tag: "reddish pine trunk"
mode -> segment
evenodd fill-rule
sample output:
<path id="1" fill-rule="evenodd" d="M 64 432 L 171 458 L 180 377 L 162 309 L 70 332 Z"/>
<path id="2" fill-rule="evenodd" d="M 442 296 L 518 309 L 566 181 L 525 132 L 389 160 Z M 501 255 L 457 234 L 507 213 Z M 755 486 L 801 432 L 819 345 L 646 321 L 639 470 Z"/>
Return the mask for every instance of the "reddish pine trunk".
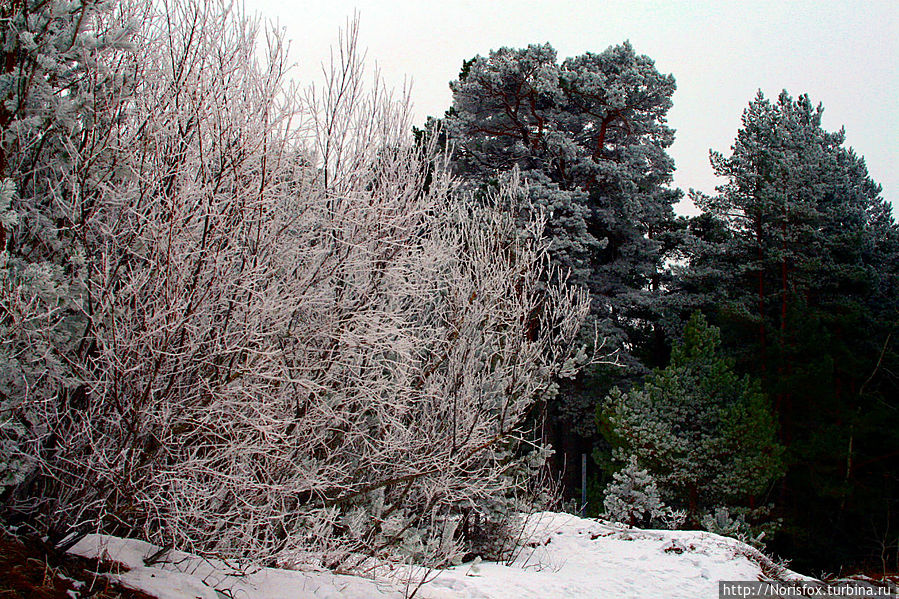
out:
<path id="1" fill-rule="evenodd" d="M 598 162 L 601 156 L 602 151 L 604 147 L 606 132 L 607 134 L 608 126 L 615 120 L 616 116 L 613 112 L 604 117 L 601 123 L 596 143 L 592 157 L 594 162 Z"/>
<path id="2" fill-rule="evenodd" d="M 788 273 L 786 232 L 787 218 L 786 209 L 781 227 L 782 241 L 781 276 L 782 287 L 781 293 L 780 328 L 780 362 L 778 366 L 778 374 L 781 379 L 792 372 L 792 366 L 787 348 L 787 324 L 789 281 Z M 780 411 L 784 443 L 789 446 L 792 436 L 792 404 L 790 392 L 779 392 L 777 398 L 776 403 Z"/>
<path id="3" fill-rule="evenodd" d="M 760 353 L 760 362 L 763 373 L 766 368 L 766 340 L 764 310 L 764 279 L 763 256 L 763 240 L 762 217 L 760 212 L 756 218 L 757 255 L 758 259 L 758 311 L 759 321 L 758 330 Z"/>

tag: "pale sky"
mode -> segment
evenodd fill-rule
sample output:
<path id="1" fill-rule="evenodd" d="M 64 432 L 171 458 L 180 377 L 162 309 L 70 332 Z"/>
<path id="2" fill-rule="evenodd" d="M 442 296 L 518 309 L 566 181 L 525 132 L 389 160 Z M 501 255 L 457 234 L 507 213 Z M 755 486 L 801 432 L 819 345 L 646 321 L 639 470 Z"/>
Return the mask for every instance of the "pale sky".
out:
<path id="1" fill-rule="evenodd" d="M 327 0 L 321 1 L 245 0 L 246 10 L 277 21 L 291 41 L 291 57 L 297 64 L 294 78 L 302 82 L 320 78 L 320 65 L 349 17 L 358 12 L 360 19 L 359 46 L 366 48 L 370 64 L 377 63 L 388 85 L 399 88 L 411 80 L 415 120 L 420 125 L 428 115 L 442 116 L 452 103 L 447 83 L 456 78 L 463 60 L 502 46 L 520 47 L 549 41 L 562 59 L 588 51 L 598 52 L 629 39 L 637 52 L 651 56 L 662 73 L 673 73 L 678 84 L 668 122 L 676 131 L 676 142 L 669 151 L 676 161 L 675 186 L 711 192 L 720 181 L 714 177 L 707 157 L 710 148 L 729 153 L 744 109 L 760 88 L 772 100 L 784 88 L 794 96 L 807 92 L 814 103 L 824 103 L 824 127 L 831 132 L 845 125 L 848 144 L 865 157 L 871 177 L 883 186 L 883 196 L 892 202 L 895 215 L 899 215 L 899 51 L 899 0 L 729 1 L 625 0 L 502 1 Z"/>

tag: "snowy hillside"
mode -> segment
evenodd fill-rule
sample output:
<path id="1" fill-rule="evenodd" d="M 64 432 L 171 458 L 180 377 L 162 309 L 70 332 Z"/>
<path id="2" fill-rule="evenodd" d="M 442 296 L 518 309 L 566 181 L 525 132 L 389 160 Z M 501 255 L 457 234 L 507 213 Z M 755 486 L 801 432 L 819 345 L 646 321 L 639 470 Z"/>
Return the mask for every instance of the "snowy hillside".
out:
<path id="1" fill-rule="evenodd" d="M 631 530 L 565 514 L 541 513 L 531 517 L 531 541 L 511 565 L 486 562 L 465 564 L 440 573 L 421 588 L 415 596 L 425 599 L 558 599 L 614 597 L 619 598 L 680 598 L 717 597 L 719 580 L 757 580 L 773 573 L 760 564 L 760 554 L 735 540 L 704 532 L 682 531 Z M 162 599 L 180 599 L 238 597 L 246 599 L 328 599 L 402 598 L 404 589 L 395 583 L 329 573 L 263 569 L 238 572 L 224 564 L 180 553 L 169 554 L 149 567 L 144 559 L 157 553 L 157 548 L 143 542 L 96 535 L 86 538 L 71 551 L 91 558 L 101 554 L 128 567 L 116 576 L 123 584 L 140 589 Z M 805 578 L 791 572 L 782 572 L 786 578 Z"/>

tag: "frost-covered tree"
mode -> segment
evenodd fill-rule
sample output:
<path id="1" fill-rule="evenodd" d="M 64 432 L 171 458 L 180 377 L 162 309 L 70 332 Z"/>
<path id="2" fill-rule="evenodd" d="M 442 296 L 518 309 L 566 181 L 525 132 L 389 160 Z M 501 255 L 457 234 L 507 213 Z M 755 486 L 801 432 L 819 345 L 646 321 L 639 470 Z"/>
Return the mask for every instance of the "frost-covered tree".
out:
<path id="1" fill-rule="evenodd" d="M 34 42 L 34 51 L 9 53 L 17 74 L 36 62 L 33 79 L 54 90 L 61 121 L 41 137 L 44 97 L 22 87 L 2 140 L 7 167 L 0 202 L 6 245 L 0 272 L 0 357 L 0 453 L 17 473 L 3 481 L 4 517 L 31 525 L 57 542 L 91 530 L 141 536 L 158 544 L 237 557 L 288 562 L 305 559 L 351 567 L 367 557 L 402 557 L 442 564 L 458 555 L 460 514 L 474 509 L 498 517 L 517 508 L 543 450 L 523 424 L 528 409 L 589 358 L 574 342 L 589 307 L 584 293 L 566 285 L 549 263 L 538 219 L 525 225 L 498 209 L 523 193 L 513 180 L 477 206 L 455 199 L 455 184 L 431 146 L 416 146 L 409 137 L 408 111 L 379 85 L 367 90 L 353 31 L 340 43 L 326 85 L 304 95 L 287 86 L 283 38 L 270 30 L 260 45 L 260 25 L 215 3 L 172 1 L 162 5 L 136 0 L 100 4 L 40 3 L 60 20 L 58 37 L 31 36 L 20 31 L 33 4 L 18 3 L 4 24 L 4 48 Z M 55 62 L 44 57 L 72 51 Z"/>
<path id="2" fill-rule="evenodd" d="M 684 331 L 684 340 L 673 349 L 670 364 L 664 369 L 654 371 L 642 387 L 625 393 L 615 388 L 598 411 L 601 429 L 612 446 L 614 460 L 626 464 L 633 460 L 653 476 L 663 501 L 672 507 L 685 510 L 695 525 L 703 513 L 717 506 L 754 506 L 781 472 L 781 448 L 776 440 L 776 423 L 765 395 L 761 392 L 757 381 L 735 375 L 731 361 L 722 356 L 718 329 L 709 325 L 700 313 L 694 313 Z"/>
<path id="3" fill-rule="evenodd" d="M 665 119 L 675 87 L 673 76 L 661 74 L 649 57 L 637 54 L 628 42 L 597 53 L 588 53 L 558 62 L 555 50 L 547 43 L 520 49 L 503 48 L 465 62 L 458 80 L 451 83 L 454 102 L 445 119 L 445 131 L 453 149 L 454 168 L 475 190 L 489 188 L 515 167 L 528 185 L 528 198 L 513 209 L 524 218 L 538 210 L 546 214 L 551 259 L 559 268 L 571 272 L 573 281 L 591 291 L 590 336 L 595 324 L 627 369 L 611 372 L 613 377 L 646 373 L 641 360 L 657 352 L 661 333 L 654 324 L 661 309 L 658 300 L 666 275 L 664 237 L 673 220 L 672 204 L 680 194 L 669 187 L 675 164 L 666 151 L 675 138 Z M 598 379 L 564 389 L 559 406 L 569 427 L 589 436 L 593 434 L 594 387 L 606 385 Z"/>

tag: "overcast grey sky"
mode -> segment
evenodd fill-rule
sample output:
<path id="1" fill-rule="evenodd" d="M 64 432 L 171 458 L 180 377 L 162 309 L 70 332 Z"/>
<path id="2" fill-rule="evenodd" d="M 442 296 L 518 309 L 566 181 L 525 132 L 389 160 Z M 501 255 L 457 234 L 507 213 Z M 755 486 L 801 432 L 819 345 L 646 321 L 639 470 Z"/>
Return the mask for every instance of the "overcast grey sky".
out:
<path id="1" fill-rule="evenodd" d="M 813 101 L 825 104 L 824 127 L 831 131 L 846 126 L 848 144 L 865 157 L 870 172 L 899 216 L 899 81 L 896 64 L 899 53 L 899 0 L 860 1 L 844 0 L 730 2 L 726 1 L 599 0 L 593 1 L 502 1 L 326 0 L 322 1 L 246 0 L 247 10 L 278 21 L 292 41 L 291 57 L 298 63 L 295 77 L 302 81 L 316 78 L 338 31 L 357 10 L 360 17 L 360 44 L 391 86 L 402 87 L 405 78 L 411 80 L 416 123 L 430 115 L 441 116 L 452 102 L 447 82 L 456 78 L 463 60 L 501 46 L 522 47 L 530 43 L 551 42 L 561 59 L 630 40 L 636 51 L 653 57 L 660 72 L 674 74 L 678 87 L 668 121 L 678 131 L 671 152 L 677 166 L 675 185 L 711 192 L 718 182 L 708 163 L 709 148 L 728 152 L 738 129 L 742 112 L 759 88 L 772 99 L 784 88 L 795 96 L 807 92 Z"/>

